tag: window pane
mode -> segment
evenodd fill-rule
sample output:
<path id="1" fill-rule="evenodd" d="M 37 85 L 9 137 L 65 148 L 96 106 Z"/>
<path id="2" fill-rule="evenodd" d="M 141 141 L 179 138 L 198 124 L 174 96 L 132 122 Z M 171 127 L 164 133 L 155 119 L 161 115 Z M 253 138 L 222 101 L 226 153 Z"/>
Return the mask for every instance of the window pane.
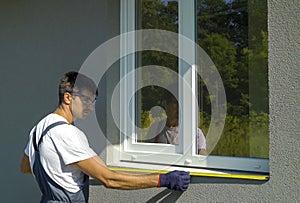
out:
<path id="1" fill-rule="evenodd" d="M 227 103 L 227 113 L 225 126 L 222 134 L 215 147 L 211 151 L 211 155 L 268 158 L 269 141 L 268 126 L 269 122 L 268 81 L 268 70 L 267 57 L 268 53 L 267 24 L 267 4 L 266 0 L 197 0 L 197 42 L 201 48 L 203 48 L 212 60 L 219 72 L 225 88 Z M 201 78 L 198 76 L 199 126 L 206 135 L 210 122 L 210 116 L 211 112 L 210 99 L 206 86 Z"/>
<path id="2" fill-rule="evenodd" d="M 137 77 L 136 84 L 138 87 L 142 87 L 136 94 L 136 124 L 138 127 L 143 129 L 143 131 L 137 135 L 137 142 L 156 142 L 168 144 L 178 144 L 178 139 L 174 138 L 174 132 L 178 132 L 178 106 L 176 107 L 177 102 L 178 80 L 177 76 L 178 70 L 178 61 L 177 57 L 163 52 L 155 51 L 143 51 L 136 54 L 136 60 L 137 67 L 141 67 L 151 65 L 161 66 L 168 69 L 141 71 Z M 178 33 L 178 1 L 158 0 L 138 0 L 137 2 L 136 29 L 161 29 Z M 144 84 L 151 84 L 152 77 L 159 77 L 161 81 L 164 81 L 165 87 L 161 87 L 156 85 L 146 86 Z M 162 139 L 157 136 L 165 125 L 167 126 L 164 130 L 172 134 L 169 139 Z M 168 42 L 160 35 L 161 46 L 169 46 Z M 176 92 L 171 93 L 166 89 L 172 89 Z M 138 41 L 138 46 L 141 46 Z M 178 137 L 178 133 L 175 135 Z"/>

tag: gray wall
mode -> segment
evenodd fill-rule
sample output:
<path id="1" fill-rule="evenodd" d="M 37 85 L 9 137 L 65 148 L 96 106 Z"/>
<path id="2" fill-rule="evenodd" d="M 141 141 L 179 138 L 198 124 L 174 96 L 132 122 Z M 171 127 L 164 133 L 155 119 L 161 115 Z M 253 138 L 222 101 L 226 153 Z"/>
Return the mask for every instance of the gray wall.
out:
<path id="1" fill-rule="evenodd" d="M 0 95 L 1 151 L 0 155 L 1 167 L 0 171 L 1 181 L 0 191 L 1 197 L 1 202 L 26 202 L 30 203 L 39 201 L 40 193 L 31 175 L 22 175 L 19 171 L 19 164 L 27 138 L 28 132 L 36 121 L 56 107 L 57 101 L 56 96 L 58 78 L 65 72 L 69 70 L 77 70 L 89 54 L 103 42 L 117 35 L 119 30 L 119 4 L 117 0 L 86 1 L 31 1 L 1 0 L 0 5 Z M 168 202 L 251 202 L 255 201 L 282 202 L 295 202 L 300 199 L 299 151 L 299 130 L 300 98 L 299 94 L 300 76 L 300 20 L 299 16 L 300 4 L 298 0 L 282 1 L 270 0 L 268 4 L 269 12 L 269 74 L 270 96 L 270 181 L 264 182 L 202 178 L 192 178 L 192 183 L 187 192 L 169 192 L 168 190 L 156 188 L 136 191 L 122 191 L 107 189 L 95 181 L 91 181 L 90 196 L 90 202 L 155 202 L 159 201 Z"/>
<path id="2" fill-rule="evenodd" d="M 37 202 L 40 198 L 40 193 L 31 175 L 24 175 L 19 172 L 19 165 L 28 136 L 29 131 L 38 120 L 55 109 L 58 102 L 57 98 L 58 82 L 62 74 L 70 70 L 78 70 L 84 61 L 92 51 L 105 41 L 117 35 L 119 31 L 119 10 L 118 1 L 106 0 L 92 0 L 88 2 L 82 0 L 62 1 L 46 0 L 42 1 L 34 0 L 0 0 L 0 7 L 0 105 L 1 111 L 0 115 L 1 135 L 2 140 L 0 144 L 1 148 L 0 159 L 1 163 L 0 174 L 1 179 L 0 190 L 1 197 L 0 202 L 24 202 L 28 203 Z"/>

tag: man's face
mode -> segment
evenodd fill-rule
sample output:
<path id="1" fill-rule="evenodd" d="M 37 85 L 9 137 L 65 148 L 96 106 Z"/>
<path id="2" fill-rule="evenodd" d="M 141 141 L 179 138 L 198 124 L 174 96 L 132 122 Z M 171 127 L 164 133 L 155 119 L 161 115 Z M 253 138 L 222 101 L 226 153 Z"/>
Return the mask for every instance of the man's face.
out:
<path id="1" fill-rule="evenodd" d="M 90 111 L 94 110 L 95 96 L 93 93 L 87 90 L 82 90 L 84 91 L 76 92 L 72 93 L 73 97 L 72 107 L 72 111 L 74 119 L 74 120 L 79 119 L 83 119 L 87 117 L 90 112 Z"/>

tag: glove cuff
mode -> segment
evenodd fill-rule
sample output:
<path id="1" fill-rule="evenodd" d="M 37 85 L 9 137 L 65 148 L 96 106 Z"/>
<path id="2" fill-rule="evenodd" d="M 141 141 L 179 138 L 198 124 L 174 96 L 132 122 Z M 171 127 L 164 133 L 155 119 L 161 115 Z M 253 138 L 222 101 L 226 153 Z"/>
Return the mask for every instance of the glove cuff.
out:
<path id="1" fill-rule="evenodd" d="M 157 187 L 160 187 L 161 175 L 160 173 L 159 175 Z"/>
<path id="2" fill-rule="evenodd" d="M 160 174 L 159 177 L 159 187 L 167 187 L 169 185 L 168 180 L 168 174 Z"/>

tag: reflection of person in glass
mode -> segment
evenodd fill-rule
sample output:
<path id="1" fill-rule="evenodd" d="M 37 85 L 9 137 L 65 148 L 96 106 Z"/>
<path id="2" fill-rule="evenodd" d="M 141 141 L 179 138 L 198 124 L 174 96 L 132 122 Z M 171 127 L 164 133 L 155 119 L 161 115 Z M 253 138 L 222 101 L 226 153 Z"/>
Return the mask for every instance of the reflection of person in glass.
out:
<path id="1" fill-rule="evenodd" d="M 178 144 L 178 138 L 179 132 L 178 123 L 178 102 L 176 98 L 170 92 L 166 91 L 166 92 L 163 96 L 161 102 L 162 107 L 164 108 L 167 116 L 167 118 L 153 123 L 150 127 L 147 135 L 148 141 L 147 139 L 148 142 L 157 143 L 174 144 Z M 205 155 L 207 155 L 206 148 L 206 139 L 201 129 L 197 127 L 197 144 L 198 154 Z"/>

